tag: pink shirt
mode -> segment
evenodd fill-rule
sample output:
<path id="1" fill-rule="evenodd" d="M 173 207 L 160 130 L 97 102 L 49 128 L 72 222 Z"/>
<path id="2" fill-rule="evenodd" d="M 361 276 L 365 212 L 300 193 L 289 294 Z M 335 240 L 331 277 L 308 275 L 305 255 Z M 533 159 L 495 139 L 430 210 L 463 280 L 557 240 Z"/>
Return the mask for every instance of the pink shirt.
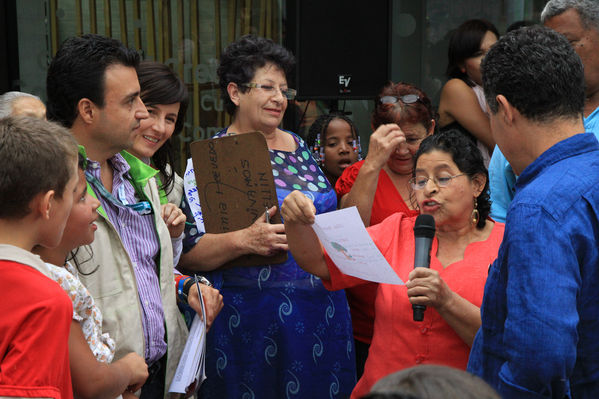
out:
<path id="1" fill-rule="evenodd" d="M 375 305 L 374 334 L 364 373 L 352 393 L 352 398 L 358 398 L 366 394 L 379 379 L 393 372 L 420 364 L 440 364 L 462 369 L 466 369 L 470 348 L 444 320 L 434 308 L 427 308 L 423 322 L 414 322 L 412 307 L 408 299 L 406 286 L 400 285 L 379 284 Z M 437 270 L 442 278 L 452 290 L 478 307 L 482 304 L 483 293 L 489 266 L 496 257 L 503 237 L 504 225 L 496 222 L 490 235 L 485 241 L 473 242 L 466 248 L 463 260 L 454 263 L 444 268 L 436 257 L 438 239 L 434 239 L 431 254 L 431 269 Z M 413 228 L 416 216 L 408 217 L 400 213 L 396 213 L 377 225 L 368 228 L 369 234 L 383 255 L 402 280 L 406 281 L 414 266 L 414 237 Z M 322 280 L 326 288 L 335 290 L 354 286 L 364 281 L 357 278 L 342 274 L 326 254 L 326 259 L 331 277 L 330 281 Z"/>

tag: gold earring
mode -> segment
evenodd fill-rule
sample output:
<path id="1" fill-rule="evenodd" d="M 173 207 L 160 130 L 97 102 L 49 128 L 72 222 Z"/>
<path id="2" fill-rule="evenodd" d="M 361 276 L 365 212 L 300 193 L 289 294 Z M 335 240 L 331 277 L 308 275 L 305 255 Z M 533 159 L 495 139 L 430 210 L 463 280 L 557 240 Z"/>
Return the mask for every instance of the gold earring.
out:
<path id="1" fill-rule="evenodd" d="M 478 223 L 480 218 L 480 214 L 477 208 L 478 204 L 477 203 L 477 199 L 475 196 L 474 201 L 474 208 L 472 212 L 471 218 L 472 224 L 476 226 Z"/>

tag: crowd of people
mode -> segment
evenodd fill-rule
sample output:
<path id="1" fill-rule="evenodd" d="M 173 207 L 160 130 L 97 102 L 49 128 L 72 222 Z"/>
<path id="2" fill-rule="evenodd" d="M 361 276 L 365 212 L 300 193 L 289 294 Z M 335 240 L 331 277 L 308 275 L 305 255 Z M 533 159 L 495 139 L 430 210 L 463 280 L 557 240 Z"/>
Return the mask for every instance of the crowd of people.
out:
<path id="1" fill-rule="evenodd" d="M 207 322 L 206 381 L 181 396 L 205 398 L 599 398 L 599 293 L 599 75 L 599 3 L 593 0 L 549 0 L 541 14 L 541 25 L 526 23 L 502 36 L 488 20 L 468 20 L 454 31 L 448 51 L 447 79 L 437 113 L 426 93 L 411 83 L 387 83 L 374 99 L 368 153 L 363 155 L 355 122 L 343 113 L 324 114 L 315 120 L 306 139 L 280 128 L 288 104 L 297 94 L 286 81 L 296 62 L 291 52 L 271 40 L 252 35 L 243 36 L 223 50 L 217 72 L 225 108 L 233 121 L 214 138 L 260 131 L 267 144 L 278 202 L 244 229 L 222 233 L 206 232 L 201 217 L 210 207 L 194 209 L 189 205 L 202 203 L 172 167 L 176 155 L 170 138 L 181 131 L 190 99 L 185 84 L 166 64 L 141 60 L 138 53 L 114 39 L 89 34 L 65 40 L 47 69 L 47 104 L 29 94 L 11 91 L 0 96 L 0 155 L 5 163 L 0 175 L 0 287 L 5 294 L 0 304 L 0 397 L 87 398 L 166 398 L 182 353 L 191 319 L 196 314 Z M 375 283 L 344 274 L 323 247 L 312 228 L 316 215 L 355 206 L 373 242 L 405 285 Z M 415 267 L 415 222 L 420 215 L 431 215 L 436 226 L 428 267 Z M 271 256 L 285 253 L 284 262 L 230 267 L 229 262 L 245 255 Z M 413 305 L 427 306 L 422 321 L 413 319 Z M 189 159 L 185 175 L 193 174 L 194 163 Z M 278 212 L 283 224 L 270 220 Z"/>

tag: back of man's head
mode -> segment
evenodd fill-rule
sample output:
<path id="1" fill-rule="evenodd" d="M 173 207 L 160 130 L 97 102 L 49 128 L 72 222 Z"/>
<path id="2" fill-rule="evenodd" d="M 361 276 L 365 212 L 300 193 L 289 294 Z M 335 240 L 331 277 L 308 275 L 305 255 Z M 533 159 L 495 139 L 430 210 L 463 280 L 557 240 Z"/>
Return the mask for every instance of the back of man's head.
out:
<path id="1" fill-rule="evenodd" d="M 533 26 L 512 31 L 501 38 L 489 51 L 482 62 L 483 85 L 487 103 L 492 114 L 498 111 L 497 95 L 502 95 L 525 117 L 533 122 L 549 123 L 557 119 L 576 119 L 582 117 L 585 97 L 583 67 L 580 59 L 564 36 L 545 27 Z"/>
<path id="2" fill-rule="evenodd" d="M 370 393 L 362 399 L 432 399 L 436 398 L 453 399 L 499 399 L 500 397 L 491 387 L 480 378 L 465 371 L 445 366 L 435 365 L 421 365 L 398 371 L 380 379 L 371 389 Z"/>
<path id="3" fill-rule="evenodd" d="M 571 9 L 575 8 L 586 30 L 591 28 L 599 31 L 599 1 L 595 0 L 549 0 L 546 4 L 541 14 L 541 20 L 543 24 L 550 19 L 563 13 Z"/>
<path id="4" fill-rule="evenodd" d="M 104 107 L 104 85 L 105 71 L 109 66 L 117 64 L 135 68 L 139 65 L 139 54 L 134 50 L 126 47 L 118 40 L 92 34 L 87 34 L 80 37 L 69 38 L 62 44 L 49 67 L 47 77 L 47 115 L 49 120 L 56 121 L 67 127 L 71 127 L 77 116 L 77 103 L 83 98 L 87 98 L 100 107 Z"/>
<path id="5" fill-rule="evenodd" d="M 45 118 L 45 106 L 39 97 L 28 93 L 17 91 L 10 91 L 0 95 L 0 119 L 12 115 L 22 115 L 33 116 L 41 118 Z"/>
<path id="6" fill-rule="evenodd" d="M 2 164 L 0 171 L 0 219 L 22 219 L 30 213 L 29 204 L 39 194 L 54 190 L 56 198 L 62 198 L 65 187 L 73 172 L 73 166 L 77 157 L 78 147 L 74 138 L 67 129 L 57 124 L 33 117 L 11 116 L 0 119 L 0 157 Z"/>

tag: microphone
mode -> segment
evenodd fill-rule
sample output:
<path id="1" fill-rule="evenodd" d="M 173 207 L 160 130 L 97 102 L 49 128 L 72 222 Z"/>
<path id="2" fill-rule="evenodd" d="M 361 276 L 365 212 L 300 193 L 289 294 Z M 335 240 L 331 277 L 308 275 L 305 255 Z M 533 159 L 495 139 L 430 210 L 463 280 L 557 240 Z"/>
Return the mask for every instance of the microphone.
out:
<path id="1" fill-rule="evenodd" d="M 421 214 L 416 219 L 414 227 L 415 245 L 414 267 L 430 267 L 430 254 L 433 238 L 435 234 L 435 222 L 433 216 L 425 214 Z M 413 321 L 422 321 L 424 316 L 424 312 L 426 309 L 426 305 L 412 305 L 413 311 Z"/>

